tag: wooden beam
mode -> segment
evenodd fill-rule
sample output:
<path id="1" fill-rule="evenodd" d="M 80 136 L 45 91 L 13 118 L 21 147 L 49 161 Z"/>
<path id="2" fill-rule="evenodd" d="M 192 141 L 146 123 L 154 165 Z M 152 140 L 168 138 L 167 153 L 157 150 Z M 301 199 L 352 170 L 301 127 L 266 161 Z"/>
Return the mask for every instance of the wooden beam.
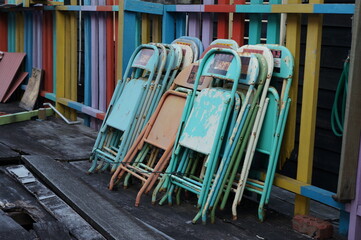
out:
<path id="1" fill-rule="evenodd" d="M 311 183 L 312 175 L 315 135 L 316 117 L 318 92 L 320 65 L 321 44 L 322 36 L 322 28 L 323 16 L 318 14 L 308 16 L 307 36 L 306 43 L 306 55 L 305 60 L 304 75 L 302 99 L 301 122 L 300 128 L 299 149 L 297 171 L 297 180 L 306 183 Z M 296 195 L 295 202 L 295 214 L 308 214 L 309 210 L 309 199 L 300 195 Z M 322 3 L 324 0 L 311 0 L 310 3 Z"/>
<path id="2" fill-rule="evenodd" d="M 29 120 L 34 117 L 38 116 L 38 114 L 39 110 L 35 110 L 31 111 L 28 111 L 11 114 L 4 115 L 0 116 L 0 126 L 2 125 Z M 46 109 L 46 116 L 50 116 L 54 114 L 53 110 L 49 109 Z"/>
<path id="3" fill-rule="evenodd" d="M 361 70 L 360 66 L 361 62 L 361 47 L 359 43 L 361 36 L 361 19 L 360 15 L 361 7 L 360 1 L 356 1 L 355 15 L 353 17 L 352 40 L 350 58 L 350 64 L 348 86 L 348 92 L 346 106 L 344 132 L 341 154 L 341 159 L 337 192 L 336 199 L 340 201 L 346 201 L 354 199 L 355 195 L 356 179 L 356 174 L 358 162 L 360 136 L 361 130 L 361 80 L 360 82 Z"/>

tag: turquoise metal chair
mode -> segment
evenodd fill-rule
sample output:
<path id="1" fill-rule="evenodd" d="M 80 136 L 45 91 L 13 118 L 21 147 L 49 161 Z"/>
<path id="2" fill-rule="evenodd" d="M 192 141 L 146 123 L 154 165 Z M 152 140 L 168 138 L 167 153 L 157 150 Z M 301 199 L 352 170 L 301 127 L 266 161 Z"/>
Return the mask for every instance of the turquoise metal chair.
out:
<path id="1" fill-rule="evenodd" d="M 168 170 L 171 174 L 165 174 L 167 191 L 166 195 L 161 199 L 160 204 L 164 203 L 167 199 L 171 205 L 173 192 L 176 186 L 192 192 L 198 195 L 198 205 L 202 207 L 208 194 L 216 167 L 218 164 L 218 158 L 223 140 L 225 139 L 226 131 L 234 107 L 236 96 L 236 92 L 241 70 L 241 64 L 239 56 L 234 50 L 228 49 L 211 49 L 201 61 L 199 67 L 190 102 L 186 107 L 191 111 L 184 127 L 180 132 L 179 141 L 173 153 Z M 187 169 L 191 166 L 190 161 L 196 153 L 204 156 L 204 167 L 200 179 L 184 176 Z M 232 87 L 231 90 L 215 87 L 213 85 L 215 81 L 212 82 L 211 88 L 204 89 L 195 97 L 197 87 L 201 77 L 211 77 L 226 82 L 231 82 Z"/>
<path id="2" fill-rule="evenodd" d="M 258 211 L 258 216 L 261 221 L 263 221 L 265 217 L 265 211 L 264 206 L 268 204 L 277 164 L 288 113 L 291 100 L 289 97 L 289 92 L 292 82 L 294 63 L 293 57 L 289 50 L 285 47 L 277 45 L 265 45 L 270 49 L 273 55 L 275 64 L 271 85 L 276 86 L 280 79 L 282 82 L 281 87 L 277 89 L 273 87 L 269 88 L 268 97 L 270 99 L 265 118 L 259 138 L 256 150 L 268 156 L 267 160 L 261 164 L 265 169 L 261 171 L 258 169 L 251 169 L 250 177 L 248 179 L 245 185 L 245 189 L 249 191 L 254 192 L 261 195 Z M 237 199 L 237 203 L 241 202 L 241 197 Z"/>
<path id="3" fill-rule="evenodd" d="M 102 125 L 99 132 L 91 154 L 92 165 L 88 172 L 92 173 L 95 169 L 106 168 L 111 164 L 115 164 L 119 162 L 125 154 L 124 147 L 130 135 L 130 131 L 133 125 L 135 117 L 137 111 L 142 105 L 144 98 L 155 75 L 159 59 L 159 52 L 157 47 L 149 44 L 145 44 L 138 47 L 134 52 L 131 57 L 122 80 L 119 81 L 115 90 Z"/>

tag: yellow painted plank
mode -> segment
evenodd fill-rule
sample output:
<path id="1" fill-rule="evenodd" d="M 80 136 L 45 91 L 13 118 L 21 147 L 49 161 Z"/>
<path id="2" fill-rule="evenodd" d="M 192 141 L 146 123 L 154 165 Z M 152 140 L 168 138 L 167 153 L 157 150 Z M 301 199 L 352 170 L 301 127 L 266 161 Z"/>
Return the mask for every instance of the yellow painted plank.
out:
<path id="1" fill-rule="evenodd" d="M 77 14 L 79 13 L 73 12 L 71 13 L 70 14 L 70 30 L 71 34 L 70 37 L 71 41 L 70 46 L 70 63 L 71 61 L 70 68 L 71 75 L 70 82 L 70 99 L 74 101 L 77 101 Z M 72 109 L 70 109 L 70 119 L 71 121 L 75 121 L 77 117 L 76 111 Z"/>
<path id="2" fill-rule="evenodd" d="M 66 36 L 65 37 L 65 65 L 64 69 L 65 73 L 64 86 L 64 97 L 68 99 L 72 98 L 71 97 L 71 76 L 72 78 L 71 71 L 71 36 L 72 32 L 71 25 L 71 14 L 70 12 L 66 12 L 65 14 L 64 12 L 65 20 L 65 27 L 66 25 L 65 32 Z M 66 108 L 64 115 L 66 118 L 70 119 L 70 109 Z"/>
<path id="3" fill-rule="evenodd" d="M 319 80 L 320 62 L 323 16 L 319 14 L 313 14 L 308 16 L 307 36 L 306 43 L 306 51 L 304 73 L 304 78 L 302 98 L 301 123 L 300 128 L 299 148 L 297 172 L 297 180 L 307 183 L 311 183 L 312 177 L 314 147 L 316 116 Z M 295 214 L 308 214 L 309 210 L 309 199 L 301 196 L 297 195 L 295 199 Z M 321 3 L 324 1 L 314 0 L 310 3 Z"/>
<path id="4" fill-rule="evenodd" d="M 150 19 L 148 14 L 142 14 L 141 29 L 141 40 L 142 44 L 145 44 L 150 42 Z"/>
<path id="5" fill-rule="evenodd" d="M 161 16 L 155 15 L 153 15 L 152 30 L 152 42 L 154 42 L 158 43 L 162 41 L 161 38 L 162 31 L 161 30 L 162 27 L 161 22 Z"/>
<path id="6" fill-rule="evenodd" d="M 280 5 L 282 4 L 272 5 L 272 13 L 286 13 L 284 12 L 291 13 L 313 13 L 313 8 L 314 10 L 313 4 L 292 4 L 290 0 L 289 3 L 290 4 Z"/>
<path id="7" fill-rule="evenodd" d="M 275 176 L 273 184 L 274 185 L 281 188 L 297 194 L 300 194 L 302 185 L 303 186 L 306 186 L 310 184 L 308 184 L 302 183 L 302 182 L 286 176 L 279 174 L 275 174 Z M 264 172 L 262 172 L 261 175 L 261 179 L 264 180 L 265 180 L 265 176 L 266 176 Z"/>
<path id="8" fill-rule="evenodd" d="M 55 11 L 56 23 L 56 65 L 56 94 L 57 98 L 60 98 L 65 97 L 65 62 L 65 31 L 66 23 L 64 13 L 63 13 L 59 11 Z M 56 109 L 62 113 L 63 115 L 65 112 L 65 107 L 61 104 L 57 102 L 56 103 Z"/>
<path id="9" fill-rule="evenodd" d="M 301 14 L 287 14 L 287 19 L 286 42 L 286 46 L 290 51 L 294 57 L 294 71 L 291 89 L 290 90 L 289 95 L 292 100 L 291 103 L 287 120 L 287 124 L 285 130 L 284 137 L 282 143 L 282 148 L 281 148 L 279 161 L 282 166 L 285 163 L 287 158 L 289 158 L 294 148 L 295 137 L 296 121 L 297 104 L 298 82 L 300 59 L 300 46 L 301 24 Z M 301 0 L 289 0 L 289 3 L 301 3 Z"/>
<path id="10" fill-rule="evenodd" d="M 24 52 L 24 22 L 23 13 L 21 12 L 17 12 L 16 15 L 16 22 L 15 39 L 15 51 L 18 52 Z"/>
<path id="11" fill-rule="evenodd" d="M 122 71 L 123 61 L 122 57 L 123 53 L 123 38 L 124 28 L 123 24 L 124 18 L 124 1 L 119 1 L 118 21 L 118 44 L 117 49 L 118 47 L 117 56 L 117 65 L 119 66 L 116 66 L 117 72 L 117 79 L 122 79 Z"/>

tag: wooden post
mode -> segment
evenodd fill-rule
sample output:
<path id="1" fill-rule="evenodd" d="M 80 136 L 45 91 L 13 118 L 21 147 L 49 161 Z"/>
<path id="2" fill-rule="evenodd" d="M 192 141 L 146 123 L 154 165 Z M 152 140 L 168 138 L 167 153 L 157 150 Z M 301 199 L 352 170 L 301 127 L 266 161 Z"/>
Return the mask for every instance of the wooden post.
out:
<path id="1" fill-rule="evenodd" d="M 355 13 L 353 17 L 352 39 L 350 59 L 350 64 L 348 86 L 348 93 L 347 97 L 345 117 L 344 134 L 342 144 L 340 169 L 339 172 L 338 186 L 336 199 L 340 201 L 346 201 L 354 199 L 355 195 L 356 179 L 356 172 L 358 161 L 359 149 L 357 144 L 360 140 L 361 128 L 361 83 L 360 78 L 361 74 L 361 70 L 360 66 L 361 62 L 361 47 L 359 43 L 361 36 L 361 16 L 360 18 L 361 5 L 360 1 L 356 1 L 355 9 Z"/>
<path id="2" fill-rule="evenodd" d="M 59 11 L 55 11 L 56 21 L 55 19 L 56 25 L 56 87 L 55 85 L 56 91 L 56 95 L 57 99 L 60 98 L 64 97 L 65 91 L 65 71 L 64 73 L 65 65 L 65 35 L 66 37 L 65 30 L 66 24 L 64 13 L 63 13 Z M 63 114 L 65 110 L 65 107 L 57 101 L 56 103 L 56 107 L 58 111 L 59 111 Z"/>
<path id="3" fill-rule="evenodd" d="M 262 15 L 260 14 L 250 14 L 249 31 L 249 39 L 248 44 L 259 44 L 260 42 L 261 37 L 262 21 Z M 251 0 L 250 3 L 253 4 L 262 4 L 263 2 L 263 0 Z"/>
<path id="4" fill-rule="evenodd" d="M 302 100 L 301 121 L 300 132 L 299 149 L 297 171 L 297 180 L 306 183 L 311 184 L 313 163 L 316 117 L 318 93 L 321 48 L 323 15 L 317 14 L 313 14 L 308 16 L 307 36 L 306 43 L 306 52 L 304 74 L 303 91 Z M 309 199 L 300 195 L 296 195 L 295 200 L 295 214 L 308 214 L 309 210 Z M 322 3 L 324 0 L 311 0 L 310 3 Z"/>
<path id="5" fill-rule="evenodd" d="M 285 163 L 286 159 L 289 158 L 294 148 L 295 139 L 296 117 L 297 108 L 298 82 L 299 75 L 300 55 L 300 47 L 301 25 L 301 14 L 287 14 L 287 21 L 286 42 L 286 46 L 290 51 L 294 57 L 294 70 L 291 89 L 290 90 L 289 95 L 292 101 L 291 102 L 284 135 L 281 148 L 279 160 L 281 164 Z M 288 4 L 299 4 L 303 2 L 300 0 L 288 0 Z"/>

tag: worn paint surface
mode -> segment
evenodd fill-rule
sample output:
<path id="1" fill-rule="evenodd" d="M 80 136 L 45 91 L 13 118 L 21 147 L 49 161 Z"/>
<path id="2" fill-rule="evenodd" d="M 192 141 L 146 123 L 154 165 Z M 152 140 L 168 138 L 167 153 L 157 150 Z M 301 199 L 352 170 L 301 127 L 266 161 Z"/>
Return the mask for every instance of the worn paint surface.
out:
<path id="1" fill-rule="evenodd" d="M 197 97 L 193 108 L 184 130 L 181 136 L 180 143 L 181 145 L 196 151 L 206 154 L 210 154 L 215 138 L 218 127 L 222 124 L 222 112 L 226 111 L 227 107 L 226 103 L 230 100 L 231 94 L 229 91 L 222 90 L 216 89 L 204 89 Z"/>
<path id="2" fill-rule="evenodd" d="M 108 125 L 121 130 L 125 131 L 133 120 L 133 113 L 138 109 L 137 104 L 139 100 L 142 96 L 143 90 L 143 85 L 146 83 L 142 80 L 133 79 L 127 83 L 122 94 L 116 102 L 113 109 L 109 115 L 107 122 Z"/>
<path id="3" fill-rule="evenodd" d="M 241 72 L 241 76 L 239 80 L 239 83 L 250 85 L 254 84 L 256 83 L 258 79 L 259 69 L 259 63 L 256 56 L 253 54 L 248 55 L 250 56 L 243 56 L 245 55 L 240 56 L 242 65 L 241 64 L 242 69 Z"/>
<path id="4" fill-rule="evenodd" d="M 237 42 L 233 40 L 229 39 L 218 39 L 214 40 L 211 44 L 212 45 L 222 45 L 226 47 L 229 47 L 234 50 L 237 50 L 239 47 Z"/>

